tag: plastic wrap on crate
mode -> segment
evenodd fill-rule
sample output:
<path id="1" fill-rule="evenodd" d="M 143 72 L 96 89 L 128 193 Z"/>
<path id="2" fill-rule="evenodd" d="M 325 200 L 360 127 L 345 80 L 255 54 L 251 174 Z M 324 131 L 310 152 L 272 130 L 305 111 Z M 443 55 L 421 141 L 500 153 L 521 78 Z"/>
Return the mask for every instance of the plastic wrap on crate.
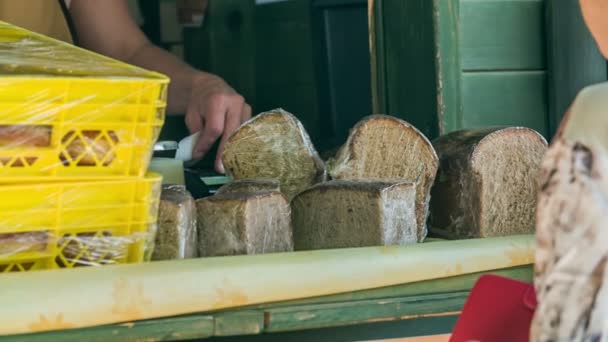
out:
<path id="1" fill-rule="evenodd" d="M 438 235 L 448 238 L 466 238 L 487 237 L 533 233 L 535 220 L 536 199 L 538 190 L 538 174 L 542 159 L 547 149 L 547 142 L 541 135 L 532 129 L 521 127 L 494 127 L 462 130 L 450 133 L 435 140 L 434 145 L 439 157 L 440 165 L 436 181 L 431 194 L 431 209 L 430 220 L 431 230 Z"/>
<path id="2" fill-rule="evenodd" d="M 351 131 L 346 143 L 339 149 L 335 157 L 328 161 L 328 171 L 331 178 L 339 180 L 360 180 L 364 179 L 387 180 L 400 179 L 417 184 L 416 211 L 419 243 L 427 237 L 427 221 L 429 209 L 429 198 L 430 190 L 436 175 L 438 164 L 438 159 L 431 143 L 424 134 L 408 122 L 389 115 L 371 115 L 360 120 Z"/>
<path id="3" fill-rule="evenodd" d="M 160 195 L 161 176 L 151 174 L 144 178 L 74 182 L 26 184 L 5 184 L 0 187 L 0 273 L 62 268 L 72 268 L 82 266 L 96 266 L 140 262 L 149 259 L 153 249 Z"/>
<path id="4" fill-rule="evenodd" d="M 281 190 L 291 199 L 298 193 L 318 182 L 326 179 L 326 173 L 324 164 L 314 147 L 308 134 L 299 120 L 293 115 L 281 109 L 277 109 L 259 114 L 242 125 L 227 141 L 223 155 L 223 164 L 228 175 L 237 180 L 255 178 L 269 178 L 276 179 L 280 182 Z"/>
<path id="5" fill-rule="evenodd" d="M 197 217 L 196 206 L 195 202 L 193 198 L 183 185 L 163 185 L 159 209 L 158 226 L 152 260 L 166 260 L 192 258 L 197 256 L 196 248 L 197 244 L 197 226 L 196 221 Z"/>
<path id="6" fill-rule="evenodd" d="M 8 24 L 0 21 L 0 141 L 0 178 L 12 181 L 57 180 L 92 178 L 96 179 L 135 176 L 144 176 L 150 160 L 154 144 L 164 121 L 168 80 L 165 76 L 144 70 Z"/>
<path id="7" fill-rule="evenodd" d="M 293 236 L 290 205 L 286 196 L 279 191 L 265 191 L 267 192 L 238 193 L 226 193 L 197 200 L 198 224 L 198 254 L 202 257 L 259 254 L 286 252 L 293 250 Z"/>

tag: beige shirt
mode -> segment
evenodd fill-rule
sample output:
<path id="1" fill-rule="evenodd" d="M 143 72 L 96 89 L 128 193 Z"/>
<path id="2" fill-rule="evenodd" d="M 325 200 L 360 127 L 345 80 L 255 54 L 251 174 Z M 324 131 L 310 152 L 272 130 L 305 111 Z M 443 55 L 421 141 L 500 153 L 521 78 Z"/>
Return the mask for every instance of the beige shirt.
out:
<path id="1" fill-rule="evenodd" d="M 36 32 L 61 40 L 72 43 L 72 37 L 65 17 L 58 1 L 54 0 L 0 0 L 0 21 L 4 21 L 27 29 Z M 64 0 L 69 7 L 71 0 Z"/>

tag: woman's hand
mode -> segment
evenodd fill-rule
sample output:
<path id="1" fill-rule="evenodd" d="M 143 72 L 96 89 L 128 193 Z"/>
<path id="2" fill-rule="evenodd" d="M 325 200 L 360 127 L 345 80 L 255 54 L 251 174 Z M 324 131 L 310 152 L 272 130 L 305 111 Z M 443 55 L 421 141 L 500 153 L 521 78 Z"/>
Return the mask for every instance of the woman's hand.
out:
<path id="1" fill-rule="evenodd" d="M 245 102 L 244 98 L 219 77 L 208 73 L 198 72 L 193 79 L 192 90 L 186 113 L 185 122 L 191 133 L 201 132 L 192 154 L 195 159 L 200 159 L 209 151 L 218 138 L 221 138 L 215 162 L 216 172 L 225 173 L 222 163 L 221 158 L 226 141 L 237 128 L 245 121 L 251 118 L 252 112 L 251 107 Z"/>

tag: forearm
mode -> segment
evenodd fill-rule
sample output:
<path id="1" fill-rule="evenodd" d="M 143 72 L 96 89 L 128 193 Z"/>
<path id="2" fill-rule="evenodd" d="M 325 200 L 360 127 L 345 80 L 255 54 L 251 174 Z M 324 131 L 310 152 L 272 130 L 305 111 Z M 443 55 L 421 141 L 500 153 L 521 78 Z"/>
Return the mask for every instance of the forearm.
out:
<path id="1" fill-rule="evenodd" d="M 171 81 L 169 89 L 168 108 L 168 114 L 185 114 L 192 94 L 193 84 L 200 78 L 212 76 L 194 69 L 170 53 L 151 44 L 132 19 L 125 0 L 73 0 L 70 9 L 77 31 L 78 29 L 80 43 L 84 47 L 103 54 L 141 67 L 162 73 L 170 77 Z"/>
<path id="2" fill-rule="evenodd" d="M 251 117 L 251 108 L 239 94 L 223 80 L 217 76 L 194 69 L 168 52 L 152 45 L 132 19 L 125 0 L 72 0 L 70 11 L 79 34 L 79 42 L 84 47 L 103 54 L 138 66 L 165 74 L 171 78 L 167 111 L 171 114 L 185 114 L 185 123 L 191 133 L 201 132 L 193 152 L 195 159 L 200 159 L 209 151 L 216 140 L 221 137 L 216 158 L 216 171 L 224 173 L 220 155 L 224 145 L 232 133 L 245 121 Z"/>
<path id="3" fill-rule="evenodd" d="M 134 54 L 127 59 L 128 63 L 165 74 L 171 79 L 168 96 L 168 105 L 167 110 L 168 114 L 185 114 L 192 92 L 193 85 L 197 77 L 201 77 L 212 76 L 193 68 L 170 53 L 150 43 L 148 43 L 139 48 Z"/>

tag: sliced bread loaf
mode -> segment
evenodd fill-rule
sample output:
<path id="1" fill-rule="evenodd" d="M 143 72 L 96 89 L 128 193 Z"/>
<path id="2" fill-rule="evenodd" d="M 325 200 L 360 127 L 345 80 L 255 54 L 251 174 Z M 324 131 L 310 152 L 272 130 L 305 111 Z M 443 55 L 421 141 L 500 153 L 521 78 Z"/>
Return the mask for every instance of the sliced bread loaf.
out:
<path id="1" fill-rule="evenodd" d="M 280 185 L 279 181 L 274 179 L 268 178 L 254 178 L 250 179 L 237 180 L 232 181 L 224 185 L 217 190 L 216 195 L 228 193 L 246 193 L 259 192 L 276 191 L 280 191 Z"/>
<path id="2" fill-rule="evenodd" d="M 419 242 L 427 236 L 426 220 L 427 222 L 430 190 L 436 175 L 438 164 L 438 158 L 429 140 L 418 130 L 407 122 L 391 116 L 381 115 L 372 115 L 362 120 L 353 128 L 347 141 L 334 158 L 328 162 L 328 170 L 331 178 L 341 180 L 361 180 L 365 179 L 380 180 L 400 179 L 415 183 L 417 187 L 416 214 Z"/>
<path id="3" fill-rule="evenodd" d="M 325 167 L 300 121 L 293 115 L 281 109 L 277 109 L 272 111 L 260 114 L 243 124 L 227 141 L 223 155 L 223 164 L 228 174 L 236 180 L 254 178 L 270 178 L 277 179 L 280 183 L 282 191 L 291 199 L 298 193 L 318 182 L 325 180 Z"/>
<path id="4" fill-rule="evenodd" d="M 293 250 L 293 241 L 291 224 L 290 207 L 287 198 L 280 192 L 272 191 L 270 192 L 242 193 L 227 193 L 198 200 L 197 205 L 198 212 L 199 256 L 203 257 L 284 252 Z"/>
<path id="5" fill-rule="evenodd" d="M 528 234 L 534 232 L 536 200 L 538 189 L 538 178 L 541 161 L 547 149 L 547 141 L 533 129 L 518 127 L 471 129 L 453 132 L 435 140 L 434 145 L 440 160 L 440 166 L 436 183 L 432 189 L 430 223 L 431 231 L 448 238 L 467 238 L 490 237 L 520 234 Z"/>
<path id="6" fill-rule="evenodd" d="M 164 185 L 162 191 L 158 219 L 158 226 L 156 234 L 152 260 L 166 260 L 190 258 L 196 257 L 197 233 L 197 227 L 196 220 L 197 218 L 195 202 L 193 198 L 184 186 L 174 185 Z"/>
<path id="7" fill-rule="evenodd" d="M 404 245 L 414 243 L 418 241 L 415 207 L 415 186 L 411 183 L 397 182 L 329 181 L 315 186 L 299 194 L 292 202 L 292 210 L 294 229 L 294 245 L 297 250 L 306 250 L 391 245 Z"/>

